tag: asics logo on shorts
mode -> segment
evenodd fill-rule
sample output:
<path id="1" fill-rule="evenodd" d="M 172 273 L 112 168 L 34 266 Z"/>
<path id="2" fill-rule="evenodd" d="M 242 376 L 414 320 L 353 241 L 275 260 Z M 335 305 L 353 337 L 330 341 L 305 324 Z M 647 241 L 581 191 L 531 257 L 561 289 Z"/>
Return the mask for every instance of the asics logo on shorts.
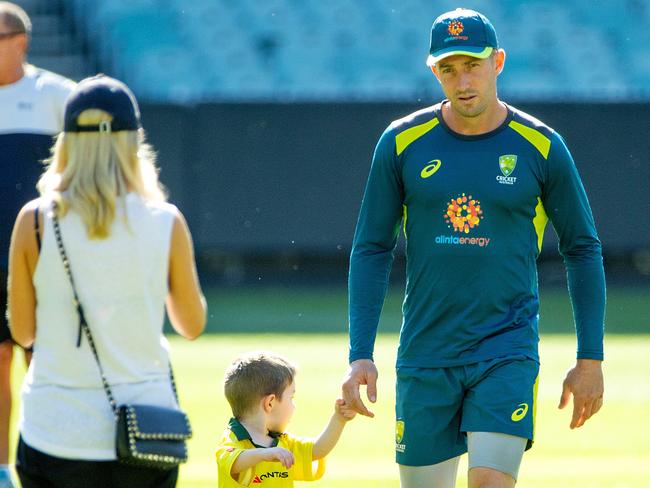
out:
<path id="1" fill-rule="evenodd" d="M 526 415 L 528 411 L 528 404 L 524 403 L 520 403 L 522 404 L 519 404 L 517 409 L 512 412 L 511 419 L 512 421 L 517 422 L 521 421 Z"/>

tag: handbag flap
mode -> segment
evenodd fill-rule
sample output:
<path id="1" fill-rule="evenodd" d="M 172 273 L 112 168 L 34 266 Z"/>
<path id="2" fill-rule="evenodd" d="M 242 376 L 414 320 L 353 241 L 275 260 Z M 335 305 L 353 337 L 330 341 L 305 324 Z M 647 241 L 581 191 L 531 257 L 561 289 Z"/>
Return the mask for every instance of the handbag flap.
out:
<path id="1" fill-rule="evenodd" d="M 192 435 L 191 427 L 187 415 L 182 411 L 169 408 L 150 405 L 139 405 L 124 405 L 120 406 L 121 413 L 125 414 L 128 427 L 135 437 L 141 439 L 182 440 L 189 439 Z"/>
<path id="2" fill-rule="evenodd" d="M 173 459 L 177 463 L 186 462 L 188 458 L 187 445 L 183 442 L 168 440 L 154 440 L 136 439 L 134 446 L 135 456 L 141 458 L 152 457 L 169 462 Z"/>

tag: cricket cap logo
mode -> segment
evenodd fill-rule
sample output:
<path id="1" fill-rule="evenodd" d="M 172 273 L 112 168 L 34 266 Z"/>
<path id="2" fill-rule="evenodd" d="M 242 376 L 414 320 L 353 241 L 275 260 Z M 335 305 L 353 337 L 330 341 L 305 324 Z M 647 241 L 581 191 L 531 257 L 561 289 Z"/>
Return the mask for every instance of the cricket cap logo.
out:
<path id="1" fill-rule="evenodd" d="M 462 22 L 458 20 L 454 20 L 449 23 L 448 27 L 448 31 L 450 35 L 454 36 L 458 36 L 463 32 L 464 28 L 464 27 Z"/>
<path id="2" fill-rule="evenodd" d="M 505 177 L 510 176 L 513 172 L 516 166 L 517 160 L 517 155 L 503 155 L 499 157 L 499 166 L 502 173 Z"/>
<path id="3" fill-rule="evenodd" d="M 483 59 L 488 58 L 498 46 L 495 29 L 491 23 L 485 16 L 474 10 L 459 8 L 442 14 L 435 19 L 432 25 L 431 31 L 429 55 L 427 59 L 427 65 L 432 66 L 448 56 L 463 55 Z"/>
<path id="4" fill-rule="evenodd" d="M 403 420 L 397 420 L 396 425 L 396 442 L 397 444 L 401 444 L 403 439 L 404 434 L 405 424 Z"/>

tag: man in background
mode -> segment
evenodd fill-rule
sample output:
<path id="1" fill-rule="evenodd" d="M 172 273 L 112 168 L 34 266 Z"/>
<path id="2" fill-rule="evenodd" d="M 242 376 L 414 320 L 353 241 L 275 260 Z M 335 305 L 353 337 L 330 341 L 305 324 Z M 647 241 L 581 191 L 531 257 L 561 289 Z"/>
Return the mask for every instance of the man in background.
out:
<path id="1" fill-rule="evenodd" d="M 41 161 L 48 157 L 53 138 L 62 129 L 65 100 L 74 86 L 73 82 L 63 77 L 27 64 L 26 57 L 31 31 L 31 22 L 25 11 L 13 3 L 0 1 L 0 166 L 2 174 L 0 181 L 0 488 L 8 488 L 13 486 L 8 465 L 9 430 L 12 400 L 11 389 L 11 367 L 14 346 L 6 319 L 8 249 L 14 220 L 21 207 L 28 201 L 37 196 L 35 186 L 42 169 Z M 30 354 L 27 350 L 24 354 L 29 361 Z"/>

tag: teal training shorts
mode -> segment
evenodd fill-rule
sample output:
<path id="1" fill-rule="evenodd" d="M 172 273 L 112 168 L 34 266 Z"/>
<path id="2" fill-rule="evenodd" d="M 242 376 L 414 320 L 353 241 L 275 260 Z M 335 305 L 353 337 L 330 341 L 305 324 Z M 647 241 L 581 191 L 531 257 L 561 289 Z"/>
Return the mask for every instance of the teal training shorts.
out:
<path id="1" fill-rule="evenodd" d="M 462 366 L 439 368 L 398 367 L 397 372 L 396 399 L 396 459 L 398 464 L 410 466 L 425 466 L 439 463 L 467 452 L 466 432 L 498 432 L 528 439 L 527 449 L 532 446 L 539 365 L 536 361 L 520 356 L 489 360 Z"/>

